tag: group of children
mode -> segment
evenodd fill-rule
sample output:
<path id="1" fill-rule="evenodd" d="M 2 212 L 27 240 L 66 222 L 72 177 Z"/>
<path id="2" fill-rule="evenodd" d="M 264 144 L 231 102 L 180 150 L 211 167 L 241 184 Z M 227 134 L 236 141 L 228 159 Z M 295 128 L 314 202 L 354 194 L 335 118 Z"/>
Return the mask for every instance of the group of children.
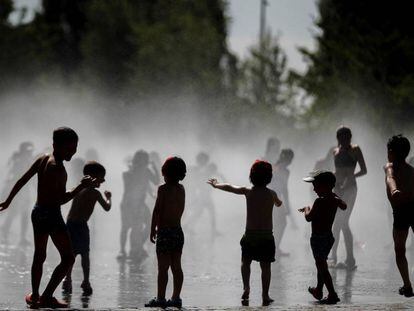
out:
<path id="1" fill-rule="evenodd" d="M 70 161 L 76 151 L 78 140 L 77 134 L 70 128 L 63 127 L 55 130 L 53 134 L 53 154 L 46 154 L 38 158 L 24 175 L 17 181 L 6 200 L 0 204 L 0 211 L 7 209 L 16 195 L 29 180 L 36 174 L 38 178 L 37 200 L 32 212 L 35 248 L 31 273 L 32 278 L 32 293 L 26 296 L 26 302 L 31 307 L 41 307 L 58 308 L 67 307 L 67 304 L 56 299 L 52 294 L 65 277 L 64 288 L 71 291 L 71 270 L 77 254 L 81 255 L 84 274 L 84 280 L 81 285 L 85 292 L 92 293 L 92 288 L 89 282 L 89 231 L 87 222 L 97 201 L 108 212 L 111 207 L 111 193 L 106 191 L 103 196 L 97 189 L 104 181 L 105 168 L 97 162 L 88 162 L 84 167 L 84 176 L 78 186 L 70 191 L 66 190 L 67 175 L 62 161 Z M 165 182 L 158 189 L 150 230 L 150 242 L 155 243 L 158 263 L 158 284 L 157 297 L 149 301 L 145 306 L 152 307 L 182 307 L 182 302 L 180 295 L 183 283 L 183 272 L 181 266 L 181 258 L 184 242 L 184 234 L 180 224 L 185 204 L 185 189 L 180 183 L 185 177 L 187 171 L 185 162 L 179 157 L 170 157 L 164 163 L 161 170 Z M 241 187 L 219 182 L 214 178 L 207 181 L 213 188 L 245 196 L 247 209 L 246 230 L 241 240 L 242 259 L 243 301 L 248 301 L 250 292 L 250 268 L 252 261 L 259 261 L 262 272 L 262 296 L 264 305 L 268 305 L 273 301 L 269 294 L 271 275 L 271 264 L 275 259 L 276 247 L 273 232 L 273 206 L 281 207 L 282 203 L 275 191 L 267 187 L 272 180 L 274 169 L 268 161 L 257 160 L 250 169 L 250 180 L 253 187 Z M 312 223 L 312 232 L 310 243 L 317 270 L 317 286 L 307 288 L 311 295 L 322 303 L 334 304 L 339 301 L 328 269 L 327 258 L 335 240 L 332 231 L 337 208 L 346 210 L 347 204 L 333 192 L 336 181 L 335 175 L 329 171 L 315 171 L 303 180 L 313 184 L 313 188 L 318 197 L 312 206 L 299 209 L 304 215 L 306 220 Z M 397 265 L 404 282 L 399 291 L 401 295 L 413 296 L 405 253 L 405 244 L 410 226 L 414 228 L 414 180 L 414 168 L 405 162 L 410 149 L 409 141 L 400 135 L 391 138 L 388 143 L 388 163 L 385 168 L 387 192 L 394 214 L 394 237 Z M 39 290 L 49 235 L 59 252 L 61 261 L 54 271 L 41 296 Z M 166 300 L 166 291 L 169 268 L 173 274 L 173 293 L 171 299 Z M 60 206 L 74 199 L 66 224 L 63 219 Z M 325 284 L 329 294 L 323 299 L 323 288 Z M 291 161 L 293 154 L 286 155 L 287 162 Z"/>

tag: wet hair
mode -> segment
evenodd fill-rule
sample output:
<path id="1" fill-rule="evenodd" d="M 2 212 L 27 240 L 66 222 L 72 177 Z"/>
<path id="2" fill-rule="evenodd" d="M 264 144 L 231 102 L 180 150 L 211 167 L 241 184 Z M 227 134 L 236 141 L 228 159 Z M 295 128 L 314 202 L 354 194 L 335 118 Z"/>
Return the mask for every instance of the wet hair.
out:
<path id="1" fill-rule="evenodd" d="M 83 172 L 84 175 L 88 175 L 94 177 L 104 177 L 106 173 L 106 171 L 105 167 L 101 164 L 95 161 L 89 161 L 84 165 Z"/>
<path id="2" fill-rule="evenodd" d="M 291 162 L 294 156 L 294 153 L 292 149 L 282 149 L 278 162 Z"/>
<path id="3" fill-rule="evenodd" d="M 161 170 L 163 176 L 168 178 L 172 181 L 177 182 L 182 181 L 186 175 L 187 170 L 185 162 L 181 158 L 174 156 L 175 157 L 171 157 L 167 158 L 163 165 Z"/>
<path id="4" fill-rule="evenodd" d="M 387 149 L 395 154 L 397 158 L 401 159 L 405 159 L 408 155 L 410 151 L 410 143 L 408 139 L 401 134 L 393 136 L 388 140 L 387 145 Z"/>
<path id="5" fill-rule="evenodd" d="M 322 171 L 314 177 L 314 179 L 313 183 L 321 184 L 329 186 L 332 190 L 335 186 L 336 182 L 336 178 L 334 174 L 332 172 L 328 171 Z"/>
<path id="6" fill-rule="evenodd" d="M 352 134 L 351 129 L 342 125 L 342 126 L 339 127 L 336 132 L 336 136 L 338 140 L 342 138 L 352 138 Z"/>
<path id="7" fill-rule="evenodd" d="M 251 183 L 255 186 L 265 186 L 269 184 L 271 182 L 273 174 L 272 171 L 272 166 L 269 162 L 261 160 L 256 160 L 253 164 L 250 170 L 250 176 L 249 176 Z"/>
<path id="8" fill-rule="evenodd" d="M 68 127 L 60 127 L 56 129 L 55 129 L 53 133 L 53 143 L 57 145 L 61 145 L 67 143 L 78 142 L 78 136 L 74 130 Z"/>

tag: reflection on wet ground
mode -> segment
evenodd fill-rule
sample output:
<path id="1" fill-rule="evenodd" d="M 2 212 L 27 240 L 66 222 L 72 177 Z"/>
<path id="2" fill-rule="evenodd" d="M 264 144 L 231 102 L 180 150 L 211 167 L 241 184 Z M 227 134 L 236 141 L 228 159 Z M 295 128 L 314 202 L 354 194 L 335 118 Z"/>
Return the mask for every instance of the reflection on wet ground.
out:
<path id="1" fill-rule="evenodd" d="M 116 249 L 107 245 L 116 245 L 117 235 L 102 235 L 92 246 L 91 258 L 92 262 L 91 282 L 94 289 L 93 296 L 83 298 L 80 286 L 82 275 L 78 257 L 74 270 L 73 279 L 73 294 L 66 297 L 74 308 L 142 308 L 145 302 L 155 295 L 156 283 L 156 264 L 153 245 L 148 245 L 150 256 L 141 260 L 116 261 Z M 217 237 L 214 243 L 202 236 L 187 237 L 183 260 L 185 279 L 182 297 L 185 305 L 192 309 L 227 309 L 236 308 L 243 309 L 239 298 L 241 294 L 241 280 L 239 268 L 240 253 L 237 236 L 234 234 Z M 395 265 L 391 247 L 378 246 L 357 250 L 358 268 L 354 273 L 343 270 L 331 270 L 341 302 L 334 309 L 352 308 L 357 309 L 414 309 L 414 298 L 408 299 L 398 295 L 397 290 L 401 283 Z M 307 287 L 315 283 L 315 270 L 309 247 L 304 238 L 294 244 L 290 245 L 291 253 L 289 257 L 280 258 L 273 264 L 272 273 L 271 295 L 276 300 L 271 309 L 310 309 L 319 307 L 311 298 L 307 292 Z M 25 308 L 23 297 L 30 289 L 30 268 L 32 257 L 32 246 L 24 248 L 2 243 L 0 247 L 0 309 L 11 308 Z M 261 306 L 260 271 L 257 264 L 252 266 L 252 277 L 250 309 Z M 42 289 L 58 259 L 53 247 L 49 247 L 48 259 L 45 265 Z M 60 287 L 56 294 L 61 297 Z M 414 258 L 408 258 L 412 264 Z"/>

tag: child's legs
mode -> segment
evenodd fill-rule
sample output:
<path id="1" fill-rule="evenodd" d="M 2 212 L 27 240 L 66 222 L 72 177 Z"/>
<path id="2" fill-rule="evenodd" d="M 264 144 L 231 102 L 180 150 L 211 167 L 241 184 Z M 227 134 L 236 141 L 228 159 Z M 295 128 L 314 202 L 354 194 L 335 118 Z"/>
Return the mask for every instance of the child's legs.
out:
<path id="1" fill-rule="evenodd" d="M 269 298 L 269 291 L 271 276 L 271 263 L 269 262 L 260 262 L 261 271 L 262 289 L 262 297 L 265 298 Z"/>
<path id="2" fill-rule="evenodd" d="M 349 224 L 351 214 L 355 203 L 357 192 L 356 186 L 345 191 L 343 198 L 347 204 L 347 208 L 344 212 L 344 216 L 342 230 L 346 249 L 347 257 L 346 262 L 351 265 L 355 265 L 355 260 L 353 252 L 353 236 Z"/>
<path id="3" fill-rule="evenodd" d="M 47 297 L 52 297 L 55 290 L 67 273 L 69 269 L 74 263 L 75 259 L 72 251 L 72 247 L 69 235 L 67 231 L 60 231 L 58 232 L 51 233 L 51 238 L 61 257 L 61 261 L 52 274 L 51 278 L 47 286 L 42 295 L 42 296 Z"/>
<path id="4" fill-rule="evenodd" d="M 77 254 L 74 254 L 74 264 L 73 264 L 70 266 L 66 275 L 66 279 L 69 281 L 71 281 L 72 277 L 71 279 L 73 267 L 74 266 Z"/>
<path id="5" fill-rule="evenodd" d="M 127 239 L 127 235 L 129 231 L 130 227 L 123 224 L 122 224 L 121 228 L 120 237 L 120 252 L 122 253 L 126 253 L 125 248 Z"/>
<path id="6" fill-rule="evenodd" d="M 168 279 L 168 270 L 171 264 L 171 255 L 169 254 L 163 254 L 159 253 L 161 254 L 157 254 L 158 264 L 158 287 L 157 298 L 160 299 L 165 299 L 165 295 Z"/>
<path id="7" fill-rule="evenodd" d="M 81 263 L 84 277 L 84 281 L 85 283 L 89 283 L 90 267 L 90 261 L 89 252 L 84 252 L 86 253 L 81 254 Z"/>
<path id="8" fill-rule="evenodd" d="M 39 296 L 39 288 L 41 280 L 43 269 L 43 264 L 46 259 L 46 254 L 48 238 L 48 234 L 34 233 L 34 254 L 31 272 L 32 294 L 35 298 Z"/>
<path id="9" fill-rule="evenodd" d="M 252 260 L 250 259 L 242 258 L 241 271 L 243 283 L 243 288 L 245 291 L 245 292 L 250 290 L 250 274 L 251 270 L 250 268 Z"/>
<path id="10" fill-rule="evenodd" d="M 182 269 L 181 264 L 181 257 L 182 253 L 180 252 L 175 252 L 171 254 L 171 268 L 173 276 L 173 285 L 174 283 L 173 290 L 172 299 L 175 299 L 180 297 L 180 295 L 183 283 L 183 278 L 184 278 Z"/>
<path id="11" fill-rule="evenodd" d="M 406 249 L 405 247 L 408 234 L 408 229 L 404 230 L 405 229 L 394 229 L 393 232 L 394 246 L 396 258 L 396 262 L 405 287 L 411 286 L 411 282 L 410 282 L 408 265 L 405 253 Z"/>
<path id="12" fill-rule="evenodd" d="M 329 271 L 328 268 L 326 260 L 318 258 L 316 258 L 315 261 L 318 272 L 318 276 L 320 274 L 327 289 L 330 295 L 335 294 L 336 294 L 333 284 L 331 276 Z"/>
<path id="13" fill-rule="evenodd" d="M 275 230 L 275 235 L 274 233 L 275 239 L 276 251 L 280 250 L 280 246 L 281 242 L 285 229 L 287 225 L 287 217 L 284 210 L 280 211 L 279 212 L 277 208 L 274 212 L 275 218 L 274 216 L 275 224 L 274 226 Z"/>

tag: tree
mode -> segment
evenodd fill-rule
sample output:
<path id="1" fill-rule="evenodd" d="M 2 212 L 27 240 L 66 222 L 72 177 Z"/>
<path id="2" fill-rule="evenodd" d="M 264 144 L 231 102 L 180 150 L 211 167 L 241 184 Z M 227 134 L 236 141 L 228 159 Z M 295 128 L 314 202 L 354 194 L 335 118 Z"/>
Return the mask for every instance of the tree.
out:
<path id="1" fill-rule="evenodd" d="M 409 126 L 414 115 L 414 87 L 412 83 L 414 79 L 414 30 L 412 26 L 409 2 L 400 0 L 392 3 L 380 2 L 372 0 L 361 1 L 355 0 L 320 0 L 318 4 L 319 16 L 316 25 L 320 30 L 320 34 L 316 36 L 317 48 L 314 52 L 304 49 L 302 51 L 308 61 L 309 66 L 305 74 L 295 74 L 301 86 L 313 100 L 308 116 L 312 119 L 323 121 L 333 116 L 336 121 L 346 116 L 361 117 L 361 111 L 369 113 L 371 122 L 387 131 L 392 131 Z"/>

